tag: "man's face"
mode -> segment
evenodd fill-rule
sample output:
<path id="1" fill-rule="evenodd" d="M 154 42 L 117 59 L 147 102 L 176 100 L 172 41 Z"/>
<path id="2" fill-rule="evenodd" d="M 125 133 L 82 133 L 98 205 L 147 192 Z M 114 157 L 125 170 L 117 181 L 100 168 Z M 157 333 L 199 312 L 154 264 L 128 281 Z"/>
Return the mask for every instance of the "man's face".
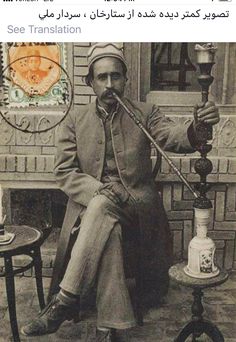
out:
<path id="1" fill-rule="evenodd" d="M 122 62 L 116 58 L 112 57 L 104 57 L 94 62 L 93 69 L 94 75 L 93 79 L 91 83 L 94 91 L 98 98 L 100 104 L 107 108 L 113 105 L 116 101 L 109 93 L 108 89 L 113 88 L 118 95 L 123 97 L 125 84 L 126 82 L 126 78 L 123 71 Z"/>
<path id="2" fill-rule="evenodd" d="M 41 63 L 41 61 L 40 57 L 36 56 L 31 56 L 33 57 L 29 57 L 28 60 L 28 65 L 30 70 L 32 71 L 36 71 L 38 70 Z"/>

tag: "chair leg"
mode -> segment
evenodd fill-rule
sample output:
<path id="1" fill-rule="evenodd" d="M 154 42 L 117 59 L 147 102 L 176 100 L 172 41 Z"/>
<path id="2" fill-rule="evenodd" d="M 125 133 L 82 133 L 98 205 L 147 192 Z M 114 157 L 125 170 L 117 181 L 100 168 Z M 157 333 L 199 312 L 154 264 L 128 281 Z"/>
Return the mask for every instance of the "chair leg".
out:
<path id="1" fill-rule="evenodd" d="M 20 342 L 17 320 L 16 311 L 15 290 L 14 276 L 11 257 L 6 257 L 4 258 L 5 264 L 5 276 L 6 286 L 7 298 L 9 310 L 9 314 L 12 333 L 14 342 Z"/>
<path id="2" fill-rule="evenodd" d="M 43 287 L 42 272 L 42 261 L 41 256 L 40 247 L 38 247 L 34 249 L 34 253 L 33 257 L 34 261 L 35 274 L 37 290 L 38 297 L 40 308 L 42 311 L 45 306 L 45 303 Z"/>

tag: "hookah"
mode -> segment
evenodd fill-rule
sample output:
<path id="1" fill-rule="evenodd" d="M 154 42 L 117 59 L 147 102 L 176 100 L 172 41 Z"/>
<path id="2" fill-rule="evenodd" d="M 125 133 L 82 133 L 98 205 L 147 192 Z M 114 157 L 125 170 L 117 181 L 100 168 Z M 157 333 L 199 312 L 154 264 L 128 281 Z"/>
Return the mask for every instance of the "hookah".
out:
<path id="1" fill-rule="evenodd" d="M 212 171 L 212 162 L 207 158 L 207 154 L 212 149 L 211 145 L 206 142 L 212 138 L 212 127 L 206 123 L 198 122 L 196 110 L 194 114 L 196 134 L 198 142 L 196 149 L 202 156 L 195 163 L 195 172 L 200 175 L 200 183 L 195 186 L 199 194 L 195 191 L 184 176 L 164 151 L 160 147 L 146 129 L 139 118 L 133 113 L 116 93 L 113 89 L 109 89 L 111 94 L 123 108 L 134 122 L 143 132 L 156 149 L 167 162 L 181 180 L 191 192 L 195 198 L 194 205 L 196 229 L 197 235 L 189 242 L 188 253 L 188 263 L 184 270 L 187 275 L 197 278 L 210 278 L 219 274 L 219 270 L 214 263 L 215 245 L 212 239 L 207 236 L 207 231 L 210 218 L 210 214 L 212 206 L 211 201 L 205 196 L 210 187 L 206 180 L 207 175 Z M 211 71 L 214 64 L 214 58 L 216 47 L 210 43 L 202 45 L 197 44 L 195 47 L 197 54 L 197 63 L 200 69 L 200 73 L 198 80 L 202 90 L 202 102 L 205 104 L 208 100 L 209 87 L 214 78 L 211 75 Z"/>
<path id="2" fill-rule="evenodd" d="M 212 170 L 212 162 L 207 157 L 207 153 L 211 152 L 212 146 L 206 142 L 212 139 L 212 126 L 207 124 L 198 122 L 196 111 L 195 110 L 196 133 L 198 141 L 196 148 L 201 156 L 195 163 L 195 172 L 200 175 L 200 183 L 198 183 L 196 187 L 200 194 L 200 196 L 194 200 L 194 205 L 196 229 L 197 234 L 190 242 L 188 249 L 188 264 L 184 270 L 187 275 L 197 278 L 211 278 L 219 274 L 219 269 L 214 263 L 215 250 L 216 248 L 213 240 L 207 237 L 207 231 L 210 220 L 212 205 L 210 200 L 206 196 L 207 191 L 210 189 L 210 185 L 206 181 L 206 177 Z M 214 79 L 211 75 L 211 71 L 214 64 L 215 64 L 214 59 L 216 48 L 213 44 L 208 43 L 201 46 L 198 44 L 194 47 L 197 54 L 197 61 L 200 71 L 198 81 L 202 89 L 202 102 L 205 104 L 208 100 L 209 87 Z"/>

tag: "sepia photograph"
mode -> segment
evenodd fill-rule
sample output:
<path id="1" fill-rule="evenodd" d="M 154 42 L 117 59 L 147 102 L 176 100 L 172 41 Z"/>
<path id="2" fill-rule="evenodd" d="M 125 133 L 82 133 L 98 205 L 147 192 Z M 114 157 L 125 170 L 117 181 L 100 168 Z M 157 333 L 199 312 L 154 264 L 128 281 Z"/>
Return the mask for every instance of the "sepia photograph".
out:
<path id="1" fill-rule="evenodd" d="M 220 42 L 100 42 L 96 43 L 40 42 L 1 42 L 0 50 L 0 342 L 93 342 L 236 342 L 236 58 L 236 43 Z"/>

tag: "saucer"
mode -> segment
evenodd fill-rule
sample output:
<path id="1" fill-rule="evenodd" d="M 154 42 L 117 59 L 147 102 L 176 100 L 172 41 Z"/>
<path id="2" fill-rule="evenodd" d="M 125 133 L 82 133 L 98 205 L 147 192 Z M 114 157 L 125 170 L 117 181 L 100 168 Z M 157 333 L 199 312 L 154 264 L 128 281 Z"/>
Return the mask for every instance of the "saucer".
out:
<path id="1" fill-rule="evenodd" d="M 11 243 L 13 240 L 15 236 L 15 234 L 13 233 L 4 232 L 6 233 L 4 235 L 0 235 L 0 246 L 2 245 L 6 245 Z"/>

